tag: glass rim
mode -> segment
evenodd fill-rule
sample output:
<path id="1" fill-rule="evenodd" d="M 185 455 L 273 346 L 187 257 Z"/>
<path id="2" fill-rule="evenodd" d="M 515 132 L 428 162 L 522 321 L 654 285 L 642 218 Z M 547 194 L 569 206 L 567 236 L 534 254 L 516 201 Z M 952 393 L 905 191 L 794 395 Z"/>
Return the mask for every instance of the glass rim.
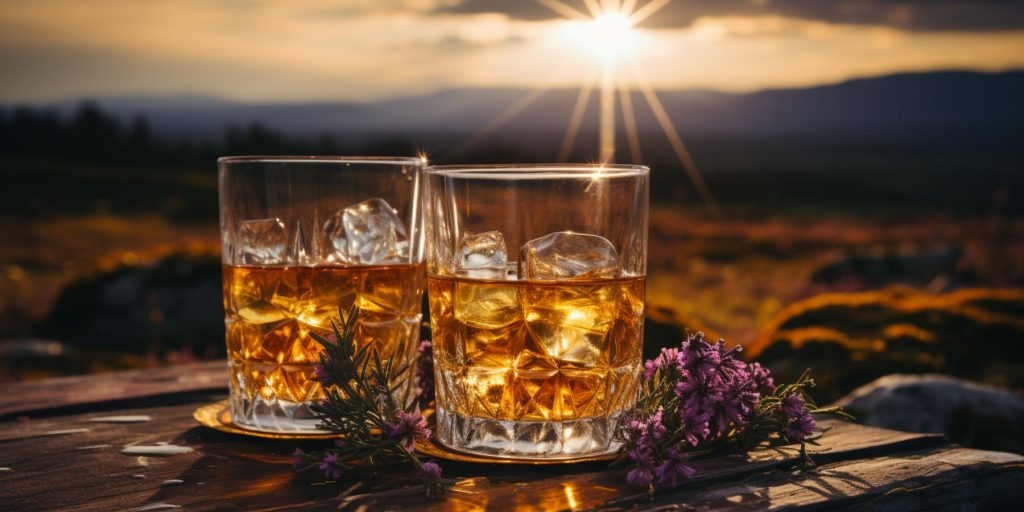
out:
<path id="1" fill-rule="evenodd" d="M 629 164 L 537 163 L 539 164 L 482 164 L 460 165 L 438 165 L 426 167 L 423 171 L 424 175 L 457 178 L 513 180 L 543 179 L 592 178 L 600 177 L 615 178 L 648 176 L 650 172 L 649 166 Z"/>
<path id="2" fill-rule="evenodd" d="M 222 156 L 217 159 L 217 164 L 246 163 L 335 163 L 389 165 L 413 165 L 426 166 L 427 160 L 422 157 L 358 156 L 310 155 L 239 155 L 237 156 Z"/>

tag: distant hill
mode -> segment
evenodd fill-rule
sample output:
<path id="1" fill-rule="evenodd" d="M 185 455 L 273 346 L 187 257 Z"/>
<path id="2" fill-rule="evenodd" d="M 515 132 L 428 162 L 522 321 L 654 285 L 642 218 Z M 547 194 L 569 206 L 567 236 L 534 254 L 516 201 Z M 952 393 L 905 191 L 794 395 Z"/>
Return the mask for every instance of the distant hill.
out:
<path id="1" fill-rule="evenodd" d="M 743 94 L 699 90 L 659 91 L 659 96 L 683 135 L 778 136 L 806 135 L 868 138 L 915 137 L 1010 142 L 1024 132 L 1024 71 L 989 73 L 952 71 L 895 75 L 852 80 L 836 84 L 798 89 L 775 89 Z M 530 91 L 514 89 L 452 89 L 421 96 L 402 97 L 373 103 L 322 102 L 262 104 L 242 103 L 201 96 L 96 98 L 103 109 L 123 117 L 145 115 L 159 134 L 221 135 L 226 125 L 258 123 L 292 136 L 314 136 L 327 131 L 342 136 L 410 135 L 423 137 L 474 133 Z M 564 132 L 579 91 L 575 89 L 548 90 L 501 128 L 501 133 L 528 132 Z M 632 92 L 640 132 L 657 132 L 659 127 L 639 92 Z M 584 119 L 583 130 L 597 130 L 597 95 L 593 94 Z M 64 113 L 74 111 L 81 99 L 49 105 Z"/>

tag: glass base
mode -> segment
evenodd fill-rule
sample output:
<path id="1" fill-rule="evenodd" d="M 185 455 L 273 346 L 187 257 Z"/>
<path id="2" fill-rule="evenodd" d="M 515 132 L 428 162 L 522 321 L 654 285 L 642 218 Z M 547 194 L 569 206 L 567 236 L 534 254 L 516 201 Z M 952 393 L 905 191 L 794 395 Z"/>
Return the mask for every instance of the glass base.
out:
<path id="1" fill-rule="evenodd" d="M 243 397 L 231 396 L 231 413 L 232 421 L 235 425 L 250 430 L 278 433 L 284 432 L 297 433 L 322 433 L 327 432 L 316 427 L 319 422 L 315 417 L 309 407 L 310 403 L 306 402 L 301 403 L 282 400 L 266 401 L 259 399 L 251 401 Z"/>
<path id="2" fill-rule="evenodd" d="M 513 459 L 546 459 L 551 460 L 570 459 L 616 452 L 622 444 L 613 438 L 622 414 L 563 421 L 507 421 L 488 418 L 463 416 L 438 407 L 437 412 L 437 439 L 448 448 L 469 453 Z"/>
<path id="3" fill-rule="evenodd" d="M 309 400 L 303 401 L 289 400 L 279 396 L 275 392 L 262 393 L 258 390 L 268 390 L 281 389 L 290 393 L 292 398 L 303 390 L 282 388 L 281 382 L 307 382 L 306 376 L 312 372 L 311 364 L 287 365 L 263 364 L 252 362 L 229 360 L 230 382 L 230 406 L 232 422 L 239 427 L 251 430 L 276 433 L 324 433 L 324 430 L 317 429 L 318 420 L 310 407 L 314 402 Z"/>

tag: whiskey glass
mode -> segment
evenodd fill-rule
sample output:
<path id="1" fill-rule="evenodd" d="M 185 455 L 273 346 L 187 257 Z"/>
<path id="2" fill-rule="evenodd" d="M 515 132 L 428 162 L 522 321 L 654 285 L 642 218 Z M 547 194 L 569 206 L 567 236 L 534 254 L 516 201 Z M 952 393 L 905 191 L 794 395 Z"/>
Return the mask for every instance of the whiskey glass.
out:
<path id="1" fill-rule="evenodd" d="M 424 170 L 428 298 L 434 347 L 438 441 L 455 450 L 507 458 L 572 459 L 617 450 L 614 433 L 624 414 L 636 403 L 641 372 L 648 217 L 649 169 L 640 165 L 552 165 L 436 166 Z"/>
<path id="2" fill-rule="evenodd" d="M 218 159 L 226 342 L 230 377 L 230 407 L 233 422 L 247 429 L 275 432 L 316 432 L 317 421 L 310 406 L 324 396 L 321 384 L 314 379 L 314 366 L 319 360 L 320 346 L 309 334 L 331 335 L 333 322 L 354 307 L 358 310 L 356 345 L 372 344 L 386 357 L 394 353 L 397 366 L 415 358 L 421 320 L 421 304 L 424 285 L 422 227 L 419 198 L 422 158 L 255 156 Z M 407 397 L 412 385 L 402 382 L 399 393 Z"/>

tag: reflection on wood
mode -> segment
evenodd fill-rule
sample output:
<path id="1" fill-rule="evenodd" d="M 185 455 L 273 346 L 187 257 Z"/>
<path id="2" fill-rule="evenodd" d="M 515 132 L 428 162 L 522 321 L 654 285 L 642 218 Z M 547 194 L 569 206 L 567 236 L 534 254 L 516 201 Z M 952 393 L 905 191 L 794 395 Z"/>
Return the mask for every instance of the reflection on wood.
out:
<path id="1" fill-rule="evenodd" d="M 174 405 L 160 405 L 175 388 L 152 384 L 160 392 L 143 407 L 124 407 L 125 385 L 107 387 L 117 376 L 77 378 L 83 395 L 92 397 L 88 405 L 79 403 L 75 414 L 55 412 L 44 418 L 0 423 L 0 465 L 12 469 L 0 473 L 0 501 L 6 510 L 125 510 L 158 503 L 177 505 L 187 510 L 243 509 L 248 510 L 431 510 L 639 508 L 675 507 L 757 509 L 776 507 L 812 508 L 866 504 L 912 509 L 949 503 L 1000 506 L 1022 501 L 1024 458 L 1017 455 L 949 447 L 939 435 L 903 433 L 839 422 L 825 422 L 833 428 L 815 451 L 816 471 L 794 471 L 798 453 L 792 446 L 693 461 L 698 476 L 673 489 L 660 489 L 652 499 L 645 491 L 625 486 L 623 470 L 608 470 L 605 463 L 533 467 L 444 463 L 445 475 L 462 479 L 443 501 L 426 501 L 414 473 L 403 467 L 358 468 L 340 482 L 322 483 L 315 474 L 295 476 L 290 467 L 290 454 L 296 445 L 310 449 L 324 441 L 279 441 L 226 434 L 198 426 L 190 415 L 197 406 L 224 396 L 179 395 Z M 160 456 L 119 454 L 125 446 L 160 443 L 191 447 L 194 452 Z M 102 411 L 102 415 L 150 415 L 153 421 L 138 423 L 90 423 Z M 40 392 L 67 390 L 65 379 L 35 383 Z M 63 436 L 38 436 L 40 432 L 75 430 Z M 47 403 L 70 403 L 54 396 Z M 179 485 L 162 485 L 167 480 L 181 480 Z M 101 401 L 108 394 L 114 402 Z"/>

